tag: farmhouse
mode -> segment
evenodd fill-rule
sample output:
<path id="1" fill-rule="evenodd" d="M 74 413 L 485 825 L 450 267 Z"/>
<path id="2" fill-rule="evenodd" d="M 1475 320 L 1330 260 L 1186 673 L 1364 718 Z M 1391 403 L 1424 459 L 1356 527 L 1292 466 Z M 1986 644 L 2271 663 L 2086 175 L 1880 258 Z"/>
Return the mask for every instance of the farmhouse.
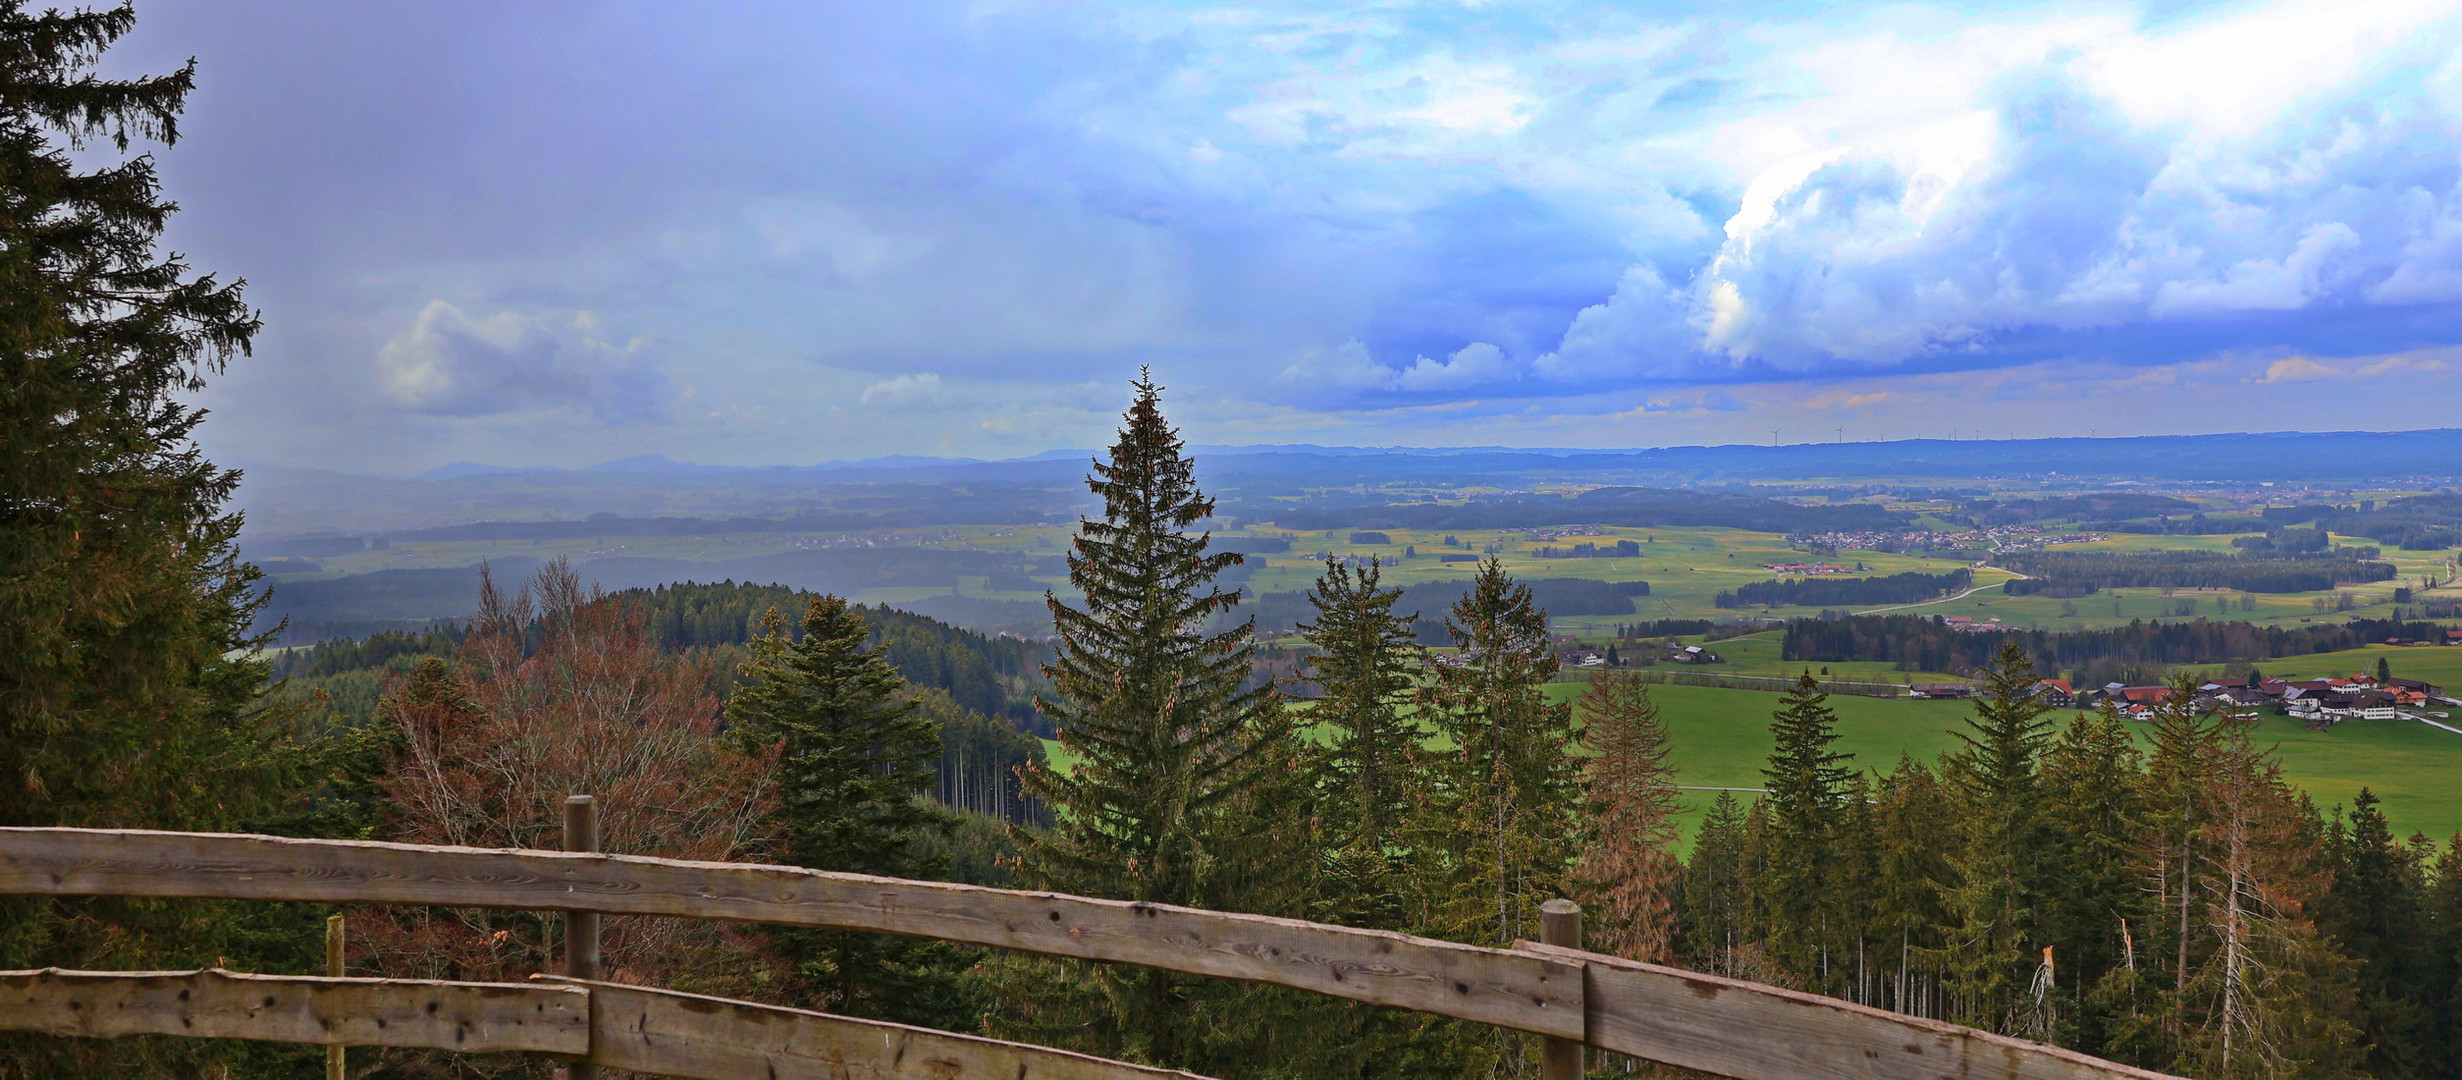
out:
<path id="1" fill-rule="evenodd" d="M 2092 707 L 2109 701 L 2122 715 L 2135 719 L 2144 719 L 2150 715 L 2153 707 L 2169 698 L 2172 689 L 2167 686 L 2128 686 L 2115 682 L 2081 695 L 2080 707 Z"/>
<path id="2" fill-rule="evenodd" d="M 1971 684 L 1961 683 L 1949 684 L 1920 684 L 1910 687 L 1910 696 L 1919 699 L 1960 699 L 1971 698 L 1976 690 Z"/>

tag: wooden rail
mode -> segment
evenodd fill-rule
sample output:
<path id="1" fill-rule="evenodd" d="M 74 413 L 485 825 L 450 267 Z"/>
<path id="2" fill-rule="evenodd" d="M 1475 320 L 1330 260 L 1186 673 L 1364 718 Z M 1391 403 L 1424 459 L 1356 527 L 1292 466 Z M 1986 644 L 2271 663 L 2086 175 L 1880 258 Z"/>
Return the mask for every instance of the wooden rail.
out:
<path id="1" fill-rule="evenodd" d="M 215 970 L 176 972 L 82 972 L 51 970 L 0 972 L 0 1029 L 86 1037 L 179 1035 L 311 1044 L 340 1043 L 469 1052 L 531 1052 L 583 1064 L 705 1080 L 769 1077 L 775 1080 L 1202 1080 L 1188 1074 L 1038 1047 L 899 1025 L 640 987 L 548 977 L 528 985 L 250 975 Z"/>
<path id="2" fill-rule="evenodd" d="M 215 970 L 163 972 L 93 972 L 48 970 L 0 972 L 0 1028 L 87 1037 L 170 1035 L 299 1043 L 428 1048 L 469 1052 L 527 1052 L 581 1056 L 591 1050 L 591 1000 L 588 990 L 570 986 L 260 975 Z"/>
<path id="3" fill-rule="evenodd" d="M 1525 941 L 1516 948 L 1583 964 L 1589 1005 L 1587 1042 L 1592 1046 L 1723 1076 L 1767 1080 L 1825 1080 L 1844 1076 L 1879 1080 L 2173 1080 L 2177 1078 L 2056 1047 L 1798 991 Z"/>
<path id="4" fill-rule="evenodd" d="M 838 1080 L 1203 1080 L 1189 1073 L 1119 1062 L 1060 1050 L 908 1026 L 634 986 L 543 977 L 589 989 L 595 1019 L 589 1061 L 596 1065 L 670 1076 L 731 1080 L 748 1077 L 804 1078 Z"/>
<path id="5" fill-rule="evenodd" d="M 1557 958 L 1271 917 L 773 866 L 682 861 L 633 856 L 427 846 L 245 835 L 67 829 L 0 829 L 0 894 L 145 896 L 598 911 L 877 931 L 1266 983 L 1573 1039 L 1583 1036 L 1580 967 Z"/>
<path id="6" fill-rule="evenodd" d="M 0 894 L 147 896 L 488 907 L 674 916 L 872 930 L 1266 983 L 1506 1027 L 1744 1080 L 2171 1080 L 2158 1074 L 2031 1042 L 1774 987 L 1628 961 L 1558 945 L 1521 942 L 1512 950 L 1486 949 L 1399 934 L 1223 912 L 768 866 L 520 850 L 512 851 L 234 835 L 64 829 L 0 829 Z M 570 982 L 635 1010 L 642 1032 L 701 1030 L 677 1017 L 687 1012 L 733 1034 L 705 1036 L 712 1045 L 815 1046 L 771 1016 L 794 1012 L 585 981 Z M 602 1058 L 595 1038 L 587 1061 L 646 1071 L 672 1071 L 641 1058 Z"/>

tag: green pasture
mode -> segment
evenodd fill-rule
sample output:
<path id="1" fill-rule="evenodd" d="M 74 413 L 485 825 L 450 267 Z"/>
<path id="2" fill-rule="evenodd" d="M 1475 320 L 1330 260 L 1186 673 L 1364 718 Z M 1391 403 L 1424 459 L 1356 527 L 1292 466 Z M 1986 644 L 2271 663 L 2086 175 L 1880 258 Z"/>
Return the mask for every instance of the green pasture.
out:
<path id="1" fill-rule="evenodd" d="M 2347 722 L 2320 733 L 2287 718 L 2267 715 L 2259 739 L 2278 746 L 2286 776 L 2324 806 L 2346 804 L 2364 784 L 2386 800 L 2388 816 L 2404 835 L 2413 829 L 2441 838 L 2462 830 L 2462 735 L 2411 722 Z M 1778 695 L 1760 691 L 1658 685 L 1652 688 L 1676 744 L 1675 755 L 1687 784 L 1758 787 L 1758 770 L 1770 747 L 1767 722 Z M 1946 732 L 1970 706 L 1957 702 L 1872 699 L 1837 695 L 1829 699 L 1841 718 L 1842 748 L 1857 754 L 1860 767 L 1887 769 L 1902 751 L 1927 760 L 1951 744 Z M 2462 686 L 2462 648 L 2375 646 L 2341 652 L 2305 655 L 2257 662 L 2267 675 L 2306 677 L 2372 672 L 2380 656 L 2397 676 L 2427 680 L 2451 691 Z M 1714 644 L 1731 665 L 1708 669 L 1713 673 L 1794 674 L 1808 666 L 1778 660 L 1779 634 L 1774 631 Z M 1895 672 L 1886 663 L 1830 664 L 1833 678 L 1896 682 L 1949 681 L 1947 675 Z M 1685 792 L 1689 813 L 1698 813 L 1716 793 Z M 1563 684 L 1549 688 L 1566 701 L 1579 692 L 1579 685 Z M 2190 669 L 2219 674 L 2222 664 Z"/>
<path id="2" fill-rule="evenodd" d="M 2258 734 L 2259 742 L 2276 746 L 2286 777 L 2324 807 L 2346 805 L 2364 784 L 2384 800 L 2386 814 L 2399 834 L 2421 831 L 2441 839 L 2462 831 L 2462 736 L 2415 723 L 2349 722 L 2319 733 L 2287 718 L 2267 716 Z M 1656 685 L 1651 688 L 1669 731 L 1681 784 L 1705 787 L 1761 787 L 1760 772 L 1773 743 L 1767 726 L 1780 695 L 1760 691 Z M 1854 754 L 1859 769 L 1886 772 L 1906 753 L 1929 763 L 1956 746 L 1954 734 L 1971 707 L 1970 703 L 1859 698 L 1837 694 L 1828 700 L 1840 718 L 1840 750 Z M 1684 791 L 1688 827 L 1717 795 L 1713 791 Z M 1580 690 L 1576 684 L 1563 684 L 1549 688 L 1568 700 Z M 2058 713 L 2061 723 L 2076 714 Z"/>
<path id="3" fill-rule="evenodd" d="M 2351 650 L 2253 661 L 2263 674 L 2274 677 L 2297 678 L 2373 673 L 2378 659 L 2385 659 L 2393 675 L 2433 682 L 2450 694 L 2462 689 L 2462 647 L 2408 646 L 2373 645 Z M 2197 665 L 2192 669 L 2209 674 L 2220 673 L 2225 665 Z M 2462 773 L 2457 773 L 2455 783 L 2462 786 Z"/>
<path id="4" fill-rule="evenodd" d="M 2400 836 L 2419 831 L 2440 839 L 2462 832 L 2462 736 L 2415 723 L 2349 722 L 2319 733 L 2288 719 L 2268 716 L 2259 731 L 2259 742 L 2276 747 L 2285 775 L 2323 807 L 2345 806 L 2364 784 L 2384 800 L 2384 812 Z M 1760 691 L 1663 685 L 1650 688 L 1669 733 L 1680 784 L 1690 788 L 1758 788 L 1764 786 L 1761 771 L 1773 746 L 1768 724 L 1781 695 Z M 1972 705 L 1964 702 L 1865 698 L 1837 695 L 1828 700 L 1840 719 L 1838 749 L 1854 755 L 1853 767 L 1878 773 L 1892 770 L 1903 754 L 1931 764 L 1958 745 L 1955 734 Z M 1687 837 L 1718 792 L 1688 789 L 1681 793 Z M 1069 768 L 1072 759 L 1054 740 L 1044 743 L 1054 768 Z M 1580 693 L 1580 684 L 1549 685 L 1554 700 L 1570 701 Z M 1751 791 L 1738 791 L 1740 801 L 1756 797 Z M 2055 718 L 2064 723 L 2074 714 L 2063 712 Z M 2334 657 L 2358 658 L 2366 651 Z M 2462 654 L 2452 662 L 2462 669 Z"/>
<path id="5" fill-rule="evenodd" d="M 1527 534 L 1484 530 L 1380 530 L 1392 543 L 1365 546 L 1348 543 L 1352 530 L 1302 532 L 1259 526 L 1247 531 L 1253 535 L 1289 538 L 1293 551 L 1249 560 L 1257 568 L 1250 587 L 1263 592 L 1304 591 L 1323 570 L 1315 554 L 1374 556 L 1391 564 L 1384 572 L 1389 585 L 1471 579 L 1476 562 L 1441 563 L 1439 554 L 1482 554 L 1492 544 L 1508 572 L 1519 578 L 1568 577 L 1607 581 L 1646 580 L 1652 595 L 1636 599 L 1637 612 L 1631 615 L 1578 617 L 1556 620 L 1568 633 L 1607 629 L 1617 623 L 1665 617 L 1710 618 L 1738 614 L 1716 608 L 1715 594 L 1779 575 L 1762 568 L 1761 563 L 1863 563 L 1871 575 L 1912 571 L 1943 574 L 1966 564 L 1958 561 L 1873 552 L 1851 552 L 1821 557 L 1788 547 L 1784 535 L 1707 527 L 1603 528 L 1597 534 L 1540 541 Z M 1609 545 L 1631 539 L 1642 547 L 1639 557 L 1571 559 L 1539 557 L 1540 548 L 1568 549 L 1578 543 Z M 1979 580 L 2000 581 L 2006 576 L 1986 571 Z M 1453 535 L 1462 547 L 1443 547 L 1445 536 Z"/>

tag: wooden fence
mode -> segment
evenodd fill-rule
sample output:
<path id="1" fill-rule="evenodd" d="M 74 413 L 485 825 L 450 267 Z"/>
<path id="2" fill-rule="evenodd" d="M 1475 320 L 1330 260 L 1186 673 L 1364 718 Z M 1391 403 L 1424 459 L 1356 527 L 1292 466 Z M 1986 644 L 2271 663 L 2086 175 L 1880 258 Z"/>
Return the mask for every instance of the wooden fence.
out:
<path id="1" fill-rule="evenodd" d="M 224 834 L 68 829 L 0 829 L 0 895 L 119 896 L 455 906 L 668 916 L 877 931 L 1277 985 L 1549 1036 L 1551 1078 L 1577 1073 L 1582 1045 L 1745 1080 L 2164 1080 L 2161 1075 L 2062 1049 L 1799 992 L 1526 941 L 1505 950 L 1264 916 L 764 865 L 698 862 L 580 852 L 486 849 Z M 183 1034 L 315 1043 L 524 1050 L 574 1061 L 676 1076 L 819 1075 L 858 1077 L 1150 1077 L 1177 1074 L 1015 1044 L 580 979 L 530 986 L 186 973 L 0 972 L 0 1027 L 76 1035 Z M 959 1064 L 933 1071 L 914 1064 L 930 1056 Z M 1551 926 L 1576 908 L 1553 902 Z"/>

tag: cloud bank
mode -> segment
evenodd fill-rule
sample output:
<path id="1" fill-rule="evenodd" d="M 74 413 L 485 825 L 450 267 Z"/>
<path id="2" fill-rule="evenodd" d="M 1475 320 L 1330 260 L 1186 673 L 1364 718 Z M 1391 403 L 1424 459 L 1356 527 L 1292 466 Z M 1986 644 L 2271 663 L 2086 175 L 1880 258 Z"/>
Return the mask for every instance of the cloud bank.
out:
<path id="1" fill-rule="evenodd" d="M 258 457 L 387 460 L 652 450 L 707 460 L 809 460 L 897 452 L 993 455 L 1099 442 L 1118 403 L 1100 391 L 1152 363 L 1211 441 L 1466 442 L 1556 427 L 1614 443 L 1765 435 L 1768 404 L 1853 417 L 1962 385 L 1977 404 L 2047 382 L 1993 374 L 2070 370 L 2121 402 L 2140 374 L 2210 361 L 2267 387 L 2462 343 L 2462 14 L 2451 3 L 2270 1 L 2160 12 L 2099 3 L 2006 7 L 1538 4 L 921 5 L 693 11 L 541 7 L 339 13 L 240 3 L 151 7 L 119 64 L 145 71 L 198 54 L 203 83 L 165 174 L 186 208 L 175 238 L 205 266 L 251 277 L 271 324 L 261 359 L 216 393 Z"/>

